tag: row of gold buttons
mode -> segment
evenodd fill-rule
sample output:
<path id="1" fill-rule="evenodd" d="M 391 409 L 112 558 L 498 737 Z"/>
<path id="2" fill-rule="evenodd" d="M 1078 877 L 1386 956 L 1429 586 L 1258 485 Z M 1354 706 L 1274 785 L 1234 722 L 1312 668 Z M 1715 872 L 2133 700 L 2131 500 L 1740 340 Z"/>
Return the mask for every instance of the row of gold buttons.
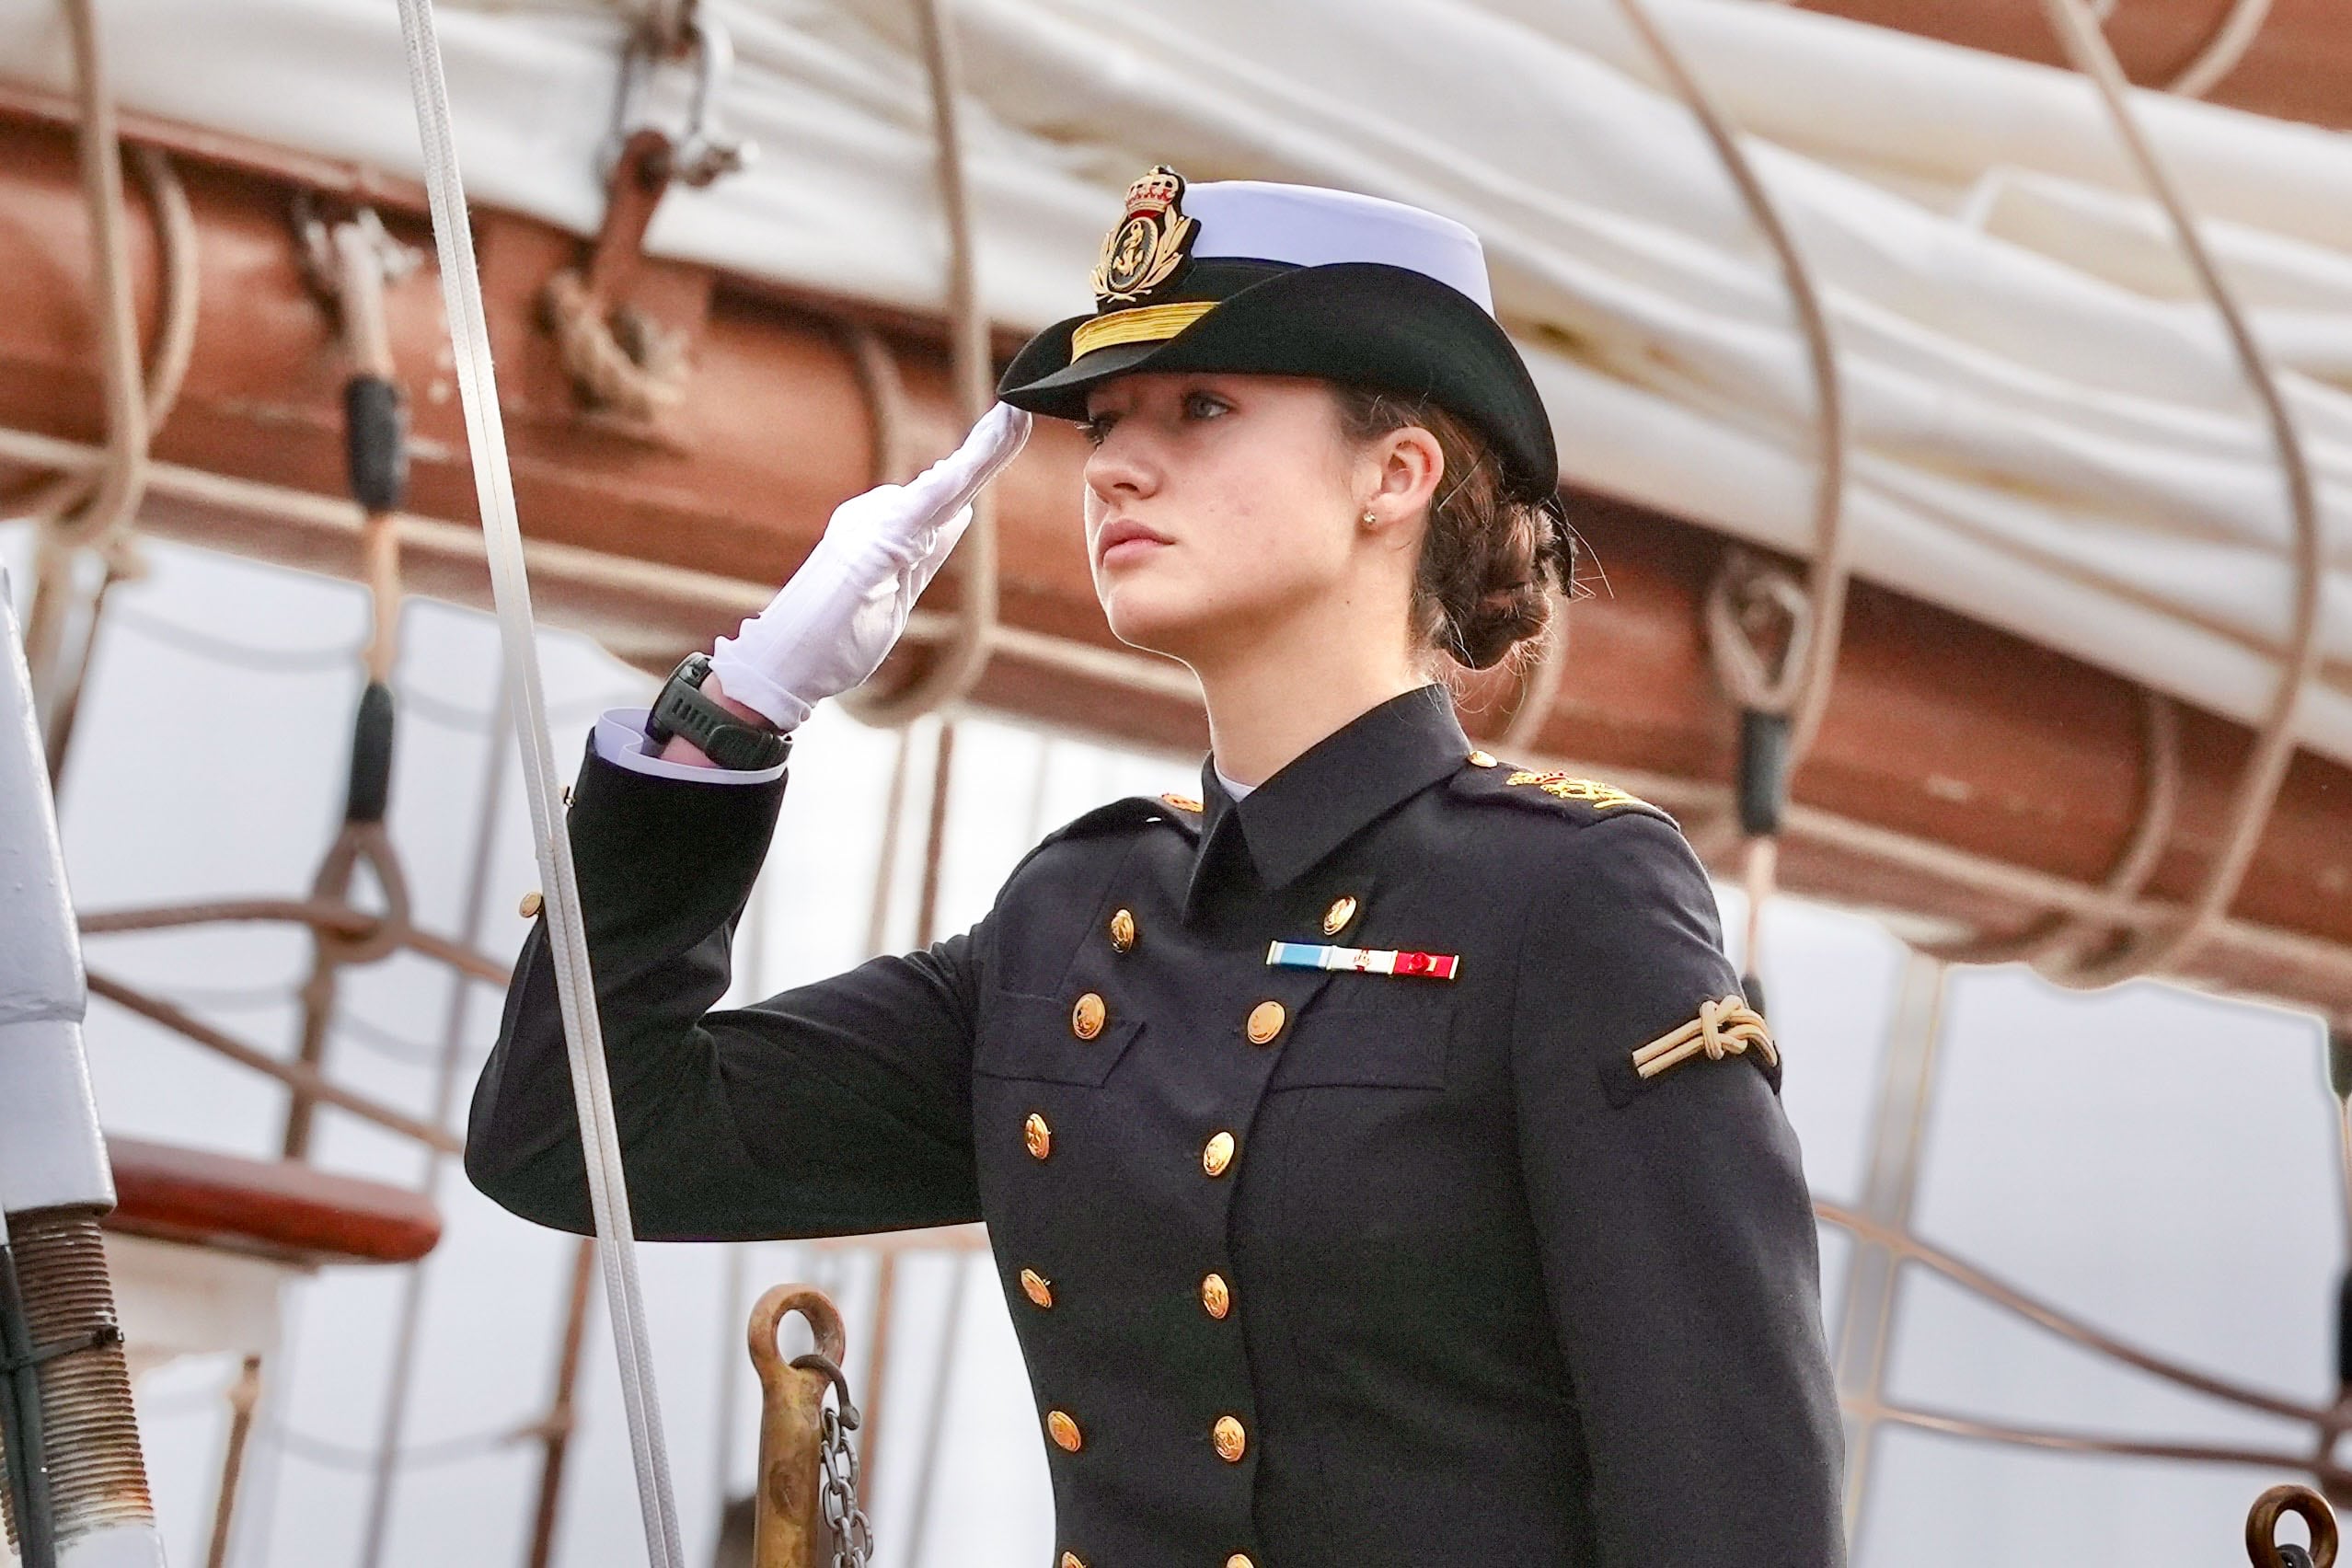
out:
<path id="1" fill-rule="evenodd" d="M 1084 1042 L 1098 1038 L 1108 1020 L 1108 1006 L 1099 993 L 1087 992 L 1074 1005 L 1070 1021 L 1074 1035 Z M 1251 1011 L 1245 1031 L 1252 1044 L 1265 1045 L 1276 1040 L 1287 1020 L 1281 1003 L 1268 999 Z M 1226 1414 L 1214 1423 L 1210 1437 L 1216 1453 L 1228 1463 L 1239 1463 L 1247 1450 L 1247 1432 L 1238 1418 Z M 1207 1140 L 1202 1154 L 1203 1171 L 1212 1179 L 1223 1175 L 1230 1167 L 1238 1147 L 1232 1133 L 1219 1130 Z M 1047 1412 L 1045 1424 L 1050 1440 L 1066 1452 L 1077 1453 L 1084 1444 L 1083 1433 L 1073 1415 L 1055 1408 Z M 1221 1274 L 1212 1271 L 1202 1279 L 1199 1297 L 1204 1309 L 1212 1319 L 1224 1320 L 1231 1310 L 1231 1289 Z M 1052 1129 L 1042 1113 L 1032 1113 L 1023 1124 L 1024 1146 L 1034 1159 L 1046 1160 L 1052 1150 Z M 1113 913 L 1107 928 L 1115 951 L 1132 951 L 1140 935 L 1132 911 L 1123 907 Z M 1025 1297 L 1041 1310 L 1050 1310 L 1055 1302 L 1050 1280 L 1025 1267 L 1018 1277 Z M 1356 901 L 1349 897 L 1334 905 L 1326 929 L 1335 929 L 1354 915 Z M 1224 1568 L 1255 1568 L 1246 1553 L 1229 1555 Z M 1074 1552 L 1064 1551 L 1058 1568 L 1088 1568 Z"/>
<path id="2" fill-rule="evenodd" d="M 1235 1416 L 1228 1414 L 1218 1417 L 1211 1430 L 1213 1446 L 1220 1458 L 1229 1463 L 1239 1463 L 1247 1451 L 1247 1434 L 1242 1423 Z M 1083 1446 L 1083 1435 L 1076 1419 L 1065 1411 L 1052 1408 L 1046 1414 L 1046 1429 L 1052 1441 L 1066 1452 L 1077 1453 Z"/>

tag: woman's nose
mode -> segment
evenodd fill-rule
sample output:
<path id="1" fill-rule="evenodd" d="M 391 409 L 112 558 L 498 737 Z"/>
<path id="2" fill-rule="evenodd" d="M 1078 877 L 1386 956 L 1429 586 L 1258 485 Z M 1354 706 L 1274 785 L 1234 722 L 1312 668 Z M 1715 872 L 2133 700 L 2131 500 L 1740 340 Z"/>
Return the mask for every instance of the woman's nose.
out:
<path id="1" fill-rule="evenodd" d="M 1156 488 L 1156 469 L 1147 449 L 1147 444 L 1135 433 L 1115 427 L 1091 450 L 1082 473 L 1087 487 L 1107 501 L 1120 496 L 1144 496 Z"/>

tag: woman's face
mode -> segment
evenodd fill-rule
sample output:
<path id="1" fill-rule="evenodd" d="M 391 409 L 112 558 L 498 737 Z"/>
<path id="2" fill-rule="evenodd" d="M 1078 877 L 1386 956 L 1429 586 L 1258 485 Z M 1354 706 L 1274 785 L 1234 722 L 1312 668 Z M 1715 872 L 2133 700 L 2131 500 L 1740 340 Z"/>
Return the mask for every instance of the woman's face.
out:
<path id="1" fill-rule="evenodd" d="M 1246 375 L 1139 373 L 1107 381 L 1089 393 L 1087 432 L 1095 447 L 1084 469 L 1086 536 L 1095 587 L 1113 634 L 1125 642 L 1198 664 L 1337 588 L 1359 567 L 1366 483 L 1363 458 L 1342 441 L 1332 391 L 1320 380 Z"/>

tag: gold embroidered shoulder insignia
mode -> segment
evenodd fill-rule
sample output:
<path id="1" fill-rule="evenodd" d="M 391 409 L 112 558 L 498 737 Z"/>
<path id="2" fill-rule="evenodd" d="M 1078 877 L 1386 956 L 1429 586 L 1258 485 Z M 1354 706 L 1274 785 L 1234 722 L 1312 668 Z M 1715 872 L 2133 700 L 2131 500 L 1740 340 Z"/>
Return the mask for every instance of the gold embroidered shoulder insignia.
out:
<path id="1" fill-rule="evenodd" d="M 1599 810 L 1626 806 L 1649 807 L 1649 803 L 1631 794 L 1602 782 L 1573 777 L 1563 773 L 1518 770 L 1509 775 L 1505 782 L 1513 786 L 1533 786 L 1561 800 L 1587 802 Z"/>
<path id="2" fill-rule="evenodd" d="M 1164 793 L 1159 798 L 1165 803 L 1180 811 L 1193 814 L 1201 814 L 1204 811 L 1204 803 L 1198 800 L 1171 793 Z"/>
<path id="3" fill-rule="evenodd" d="M 1640 1078 L 1650 1079 L 1701 1055 L 1713 1060 L 1755 1050 L 1768 1067 L 1777 1069 L 1781 1057 L 1764 1020 L 1737 994 L 1701 1002 L 1696 1018 L 1631 1053 L 1632 1066 Z"/>

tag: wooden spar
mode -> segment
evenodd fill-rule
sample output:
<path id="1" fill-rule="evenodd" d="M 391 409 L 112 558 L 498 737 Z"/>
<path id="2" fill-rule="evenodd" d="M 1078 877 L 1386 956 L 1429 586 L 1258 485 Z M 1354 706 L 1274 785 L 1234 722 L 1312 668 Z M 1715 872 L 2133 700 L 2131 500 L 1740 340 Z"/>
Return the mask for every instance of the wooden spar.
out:
<path id="1" fill-rule="evenodd" d="M 2219 47 L 2225 53 L 2210 63 L 2221 74 L 2201 96 L 2208 100 L 2277 118 L 2305 121 L 2337 128 L 2352 125 L 2352 32 L 2345 29 L 2343 9 L 2328 0 L 2273 0 L 2238 52 L 2230 34 L 2231 19 L 2242 0 L 2120 0 L 2103 27 L 2131 80 L 2151 87 L 2171 85 Z M 2067 60 L 2037 0 L 1793 0 L 1800 7 L 1909 32 L 1958 45 L 2062 67 Z"/>
<path id="2" fill-rule="evenodd" d="M 543 616 L 589 629 L 634 663 L 658 669 L 755 608 L 813 544 L 834 505 L 874 479 L 876 433 L 847 334 L 879 327 L 905 383 L 911 444 L 943 451 L 954 439 L 941 331 L 658 261 L 641 266 L 636 298 L 693 340 L 687 398 L 656 429 L 582 411 L 536 316 L 540 285 L 581 248 L 543 224 L 482 212 L 478 237 L 521 506 Z M 1857 585 L 1831 706 L 1804 772 L 1781 879 L 1798 893 L 1999 931 L 2026 924 L 2045 894 L 1951 859 L 1977 856 L 2027 876 L 2094 886 L 2129 842 L 2143 782 L 2143 701 L 2128 681 L 1900 594 Z M 316 168 L 244 146 L 229 160 L 180 158 L 199 227 L 202 313 L 179 409 L 158 435 L 144 525 L 158 534 L 355 578 L 361 572 L 359 516 L 343 497 L 340 362 L 330 314 L 306 288 L 287 214 Z M 1539 752 L 1609 774 L 1704 825 L 1730 773 L 1735 720 L 1710 674 L 1700 604 L 1727 542 L 1706 530 L 1601 497 L 1585 497 L 1577 522 L 1607 573 L 1608 590 L 1574 608 L 1571 666 L 1539 732 Z M 1075 514 L 1082 443 L 1055 426 L 999 481 L 1007 636 L 975 695 L 983 705 L 1036 721 L 1164 750 L 1198 753 L 1205 732 L 1180 670 L 1115 647 L 1096 607 Z M 103 435 L 80 202 L 68 133 L 0 102 L 0 276 L 9 280 L 9 309 L 0 313 L 0 496 L 36 477 L 39 462 L 89 462 Z M 2307 755 L 2297 762 L 2234 913 L 2266 930 L 2226 932 L 2188 961 L 2189 977 L 2352 1018 L 2352 768 Z M 418 591 L 475 604 L 486 598 L 464 442 L 433 288 L 420 280 L 387 295 L 393 353 L 410 398 L 414 474 L 401 548 Z M 2184 717 L 2181 811 L 2147 896 L 2174 900 L 2195 887 L 2248 732 L 2222 719 Z M 1467 713 L 1477 733 L 1500 732 L 1513 699 L 1505 677 L 1472 686 Z M 152 230 L 142 212 L 131 226 L 143 321 L 153 322 L 156 268 Z M 421 216 L 380 180 L 374 196 L 395 232 L 421 242 Z"/>

